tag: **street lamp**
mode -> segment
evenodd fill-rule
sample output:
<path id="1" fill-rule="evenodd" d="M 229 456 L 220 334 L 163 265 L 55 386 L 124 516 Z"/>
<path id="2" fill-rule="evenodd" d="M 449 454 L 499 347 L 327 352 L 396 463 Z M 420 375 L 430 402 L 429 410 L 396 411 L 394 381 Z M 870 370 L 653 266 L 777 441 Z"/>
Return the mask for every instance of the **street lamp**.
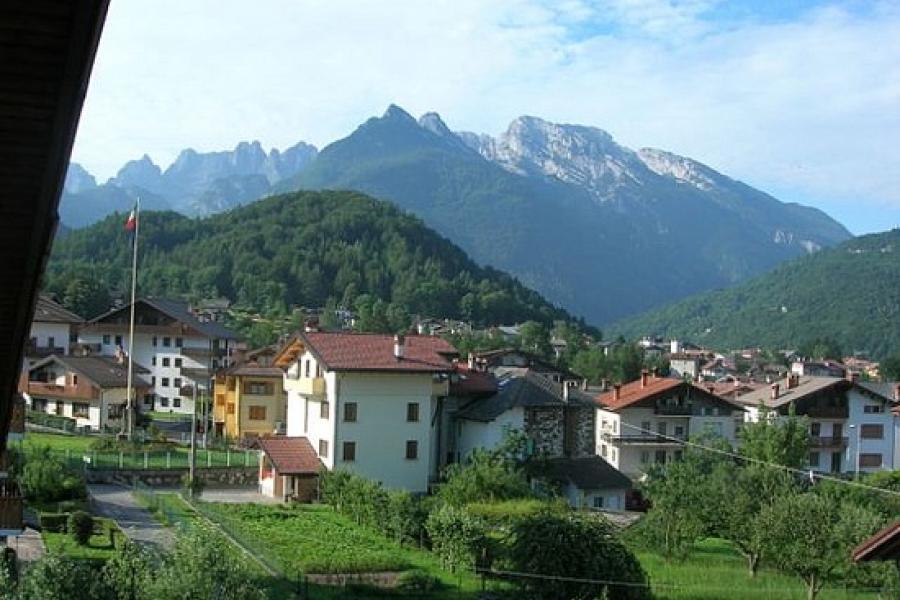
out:
<path id="1" fill-rule="evenodd" d="M 860 432 L 855 424 L 850 424 L 848 428 L 852 431 L 855 431 L 856 435 L 855 465 L 854 474 L 855 472 L 855 479 L 859 480 L 860 468 Z"/>

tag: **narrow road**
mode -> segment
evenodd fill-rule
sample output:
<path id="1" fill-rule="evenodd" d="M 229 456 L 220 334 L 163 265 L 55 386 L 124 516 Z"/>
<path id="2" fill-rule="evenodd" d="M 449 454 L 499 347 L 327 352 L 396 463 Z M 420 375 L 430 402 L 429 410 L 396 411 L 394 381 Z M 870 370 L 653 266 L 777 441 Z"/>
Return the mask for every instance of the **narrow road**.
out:
<path id="1" fill-rule="evenodd" d="M 111 484 L 89 484 L 88 489 L 94 509 L 99 516 L 114 519 L 128 538 L 134 542 L 143 545 L 162 551 L 171 549 L 174 544 L 174 536 L 172 530 L 165 527 L 155 520 L 150 512 L 138 504 L 132 495 L 130 489 L 123 486 Z"/>

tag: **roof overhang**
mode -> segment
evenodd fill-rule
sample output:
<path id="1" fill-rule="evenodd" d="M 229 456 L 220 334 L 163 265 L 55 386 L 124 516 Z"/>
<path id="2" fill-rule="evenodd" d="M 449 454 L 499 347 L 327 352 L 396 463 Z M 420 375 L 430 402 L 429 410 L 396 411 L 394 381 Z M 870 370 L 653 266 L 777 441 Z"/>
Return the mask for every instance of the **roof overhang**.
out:
<path id="1" fill-rule="evenodd" d="M 58 222 L 58 205 L 80 115 L 108 6 L 108 0 L 12 0 L 0 4 L 0 99 L 0 253 L 3 284 L 0 288 L 0 449 L 4 448 L 22 360 L 22 350 L 27 338 L 38 295 L 38 288 Z"/>

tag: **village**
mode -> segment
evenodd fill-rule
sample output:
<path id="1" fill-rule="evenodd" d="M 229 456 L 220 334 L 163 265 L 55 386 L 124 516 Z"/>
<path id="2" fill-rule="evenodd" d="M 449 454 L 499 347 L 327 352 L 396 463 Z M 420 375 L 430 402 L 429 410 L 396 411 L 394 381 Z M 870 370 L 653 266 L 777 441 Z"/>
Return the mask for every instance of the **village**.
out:
<path id="1" fill-rule="evenodd" d="M 608 356 L 625 343 L 643 357 L 644 366 L 632 381 L 591 380 L 559 364 L 567 341 L 551 337 L 543 356 L 520 345 L 520 326 L 498 326 L 479 333 L 492 337 L 501 348 L 461 353 L 447 340 L 445 328 L 464 329 L 466 324 L 426 320 L 404 334 L 376 334 L 353 331 L 351 313 L 333 330 L 320 329 L 316 317 L 278 343 L 253 349 L 223 323 L 223 309 L 195 308 L 181 301 L 141 298 L 134 305 L 134 338 L 129 337 L 130 305 L 124 304 L 89 320 L 72 313 L 47 296 L 39 299 L 20 383 L 20 426 L 11 440 L 27 448 L 31 437 L 52 444 L 61 435 L 91 441 L 82 452 L 66 450 L 65 464 L 84 463 L 93 510 L 114 521 L 117 513 L 103 498 L 123 482 L 133 488 L 131 503 L 154 507 L 183 481 L 198 497 L 256 503 L 262 506 L 328 503 L 334 475 L 349 474 L 383 489 L 422 498 L 441 494 L 450 474 L 482 456 L 506 452 L 514 439 L 513 461 L 522 466 L 523 481 L 538 497 L 557 497 L 573 510 L 601 516 L 626 527 L 639 521 L 655 500 L 646 483 L 668 465 L 681 464 L 692 451 L 722 448 L 739 455 L 745 428 L 779 422 L 802 423 L 802 457 L 793 470 L 806 480 L 864 481 L 878 473 L 891 475 L 900 465 L 900 383 L 880 380 L 877 363 L 857 358 L 813 360 L 786 351 L 777 363 L 757 348 L 723 355 L 684 341 L 644 338 L 635 342 L 596 343 L 595 351 Z M 13 546 L 26 529 L 4 531 Z M 146 442 L 117 443 L 131 436 Z"/>

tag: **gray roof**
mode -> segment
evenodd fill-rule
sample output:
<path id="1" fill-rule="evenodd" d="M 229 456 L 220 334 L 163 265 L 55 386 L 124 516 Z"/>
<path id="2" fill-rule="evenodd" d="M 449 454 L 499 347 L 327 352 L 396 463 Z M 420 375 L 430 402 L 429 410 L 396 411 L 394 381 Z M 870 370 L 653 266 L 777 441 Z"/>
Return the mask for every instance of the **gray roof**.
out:
<path id="1" fill-rule="evenodd" d="M 82 356 L 84 357 L 52 355 L 30 366 L 29 371 L 33 371 L 54 362 L 80 374 L 99 386 L 105 388 L 127 387 L 127 363 L 119 363 L 109 358 L 97 356 Z M 149 373 L 147 369 L 133 362 L 133 385 L 141 387 L 149 387 L 150 383 L 139 375 Z"/>
<path id="2" fill-rule="evenodd" d="M 569 402 L 563 398 L 562 386 L 538 374 L 529 371 L 523 376 L 501 379 L 498 383 L 498 392 L 491 396 L 474 401 L 456 414 L 458 418 L 485 422 L 493 420 L 508 410 L 518 407 L 526 408 L 562 406 L 594 407 L 593 401 L 591 397 L 574 387 L 569 387 Z"/>
<path id="3" fill-rule="evenodd" d="M 550 459 L 544 462 L 544 473 L 546 477 L 554 481 L 563 482 L 570 482 L 581 490 L 620 489 L 630 489 L 632 485 L 629 478 L 607 462 L 601 456 L 593 455 L 588 457 Z"/>
<path id="4" fill-rule="evenodd" d="M 190 327 L 202 335 L 212 339 L 240 339 L 240 336 L 220 323 L 212 321 L 201 321 L 190 311 L 188 303 L 179 300 L 150 298 L 138 298 L 135 303 L 143 303 Z M 90 320 L 91 324 L 97 323 L 118 312 L 129 310 L 130 305 L 127 304 L 121 307 L 111 310 Z"/>
<path id="5" fill-rule="evenodd" d="M 771 386 L 765 386 L 746 394 L 738 396 L 735 401 L 746 406 L 758 406 L 762 404 L 770 408 L 778 408 L 786 405 L 793 401 L 800 399 L 829 388 L 834 387 L 846 388 L 852 384 L 845 378 L 818 376 L 800 376 L 798 386 L 788 390 L 785 379 L 778 381 L 779 387 L 779 398 L 773 401 L 771 397 Z"/>
<path id="6" fill-rule="evenodd" d="M 896 387 L 900 382 L 881 382 L 859 381 L 858 380 L 857 385 L 871 393 L 893 402 L 897 402 L 897 400 L 894 396 L 894 391 Z"/>
<path id="7" fill-rule="evenodd" d="M 75 313 L 68 310 L 47 296 L 40 295 L 36 304 L 34 315 L 32 322 L 56 323 L 79 324 L 84 322 L 84 319 Z"/>

